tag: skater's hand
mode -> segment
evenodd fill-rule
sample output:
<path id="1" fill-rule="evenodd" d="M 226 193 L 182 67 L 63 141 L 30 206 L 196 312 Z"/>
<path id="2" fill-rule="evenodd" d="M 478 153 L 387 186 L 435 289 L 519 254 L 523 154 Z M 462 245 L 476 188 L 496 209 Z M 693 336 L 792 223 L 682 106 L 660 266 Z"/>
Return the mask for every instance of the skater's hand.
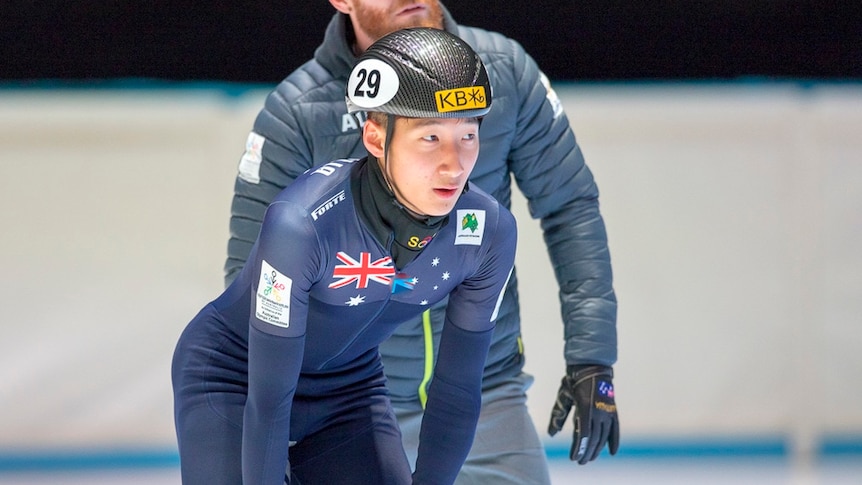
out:
<path id="1" fill-rule="evenodd" d="M 569 365 L 567 369 L 567 374 L 562 380 L 556 401 L 552 411 L 548 431 L 551 436 L 562 430 L 571 408 L 575 407 L 573 420 L 575 428 L 573 444 L 570 451 L 570 459 L 582 465 L 597 458 L 607 442 L 611 456 L 617 452 L 619 444 L 619 424 L 612 380 L 614 371 L 609 367 L 594 365 Z"/>

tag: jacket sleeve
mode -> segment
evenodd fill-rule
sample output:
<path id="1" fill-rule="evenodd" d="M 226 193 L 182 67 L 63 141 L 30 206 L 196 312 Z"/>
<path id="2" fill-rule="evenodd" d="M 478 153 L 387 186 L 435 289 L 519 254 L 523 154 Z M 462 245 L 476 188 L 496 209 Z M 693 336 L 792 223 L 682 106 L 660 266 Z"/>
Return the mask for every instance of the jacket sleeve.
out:
<path id="1" fill-rule="evenodd" d="M 564 325 L 565 357 L 568 364 L 594 364 L 612 365 L 617 357 L 616 311 L 617 303 L 612 283 L 612 273 L 605 225 L 599 210 L 599 193 L 592 174 L 585 161 L 560 101 L 533 59 L 513 40 L 513 74 L 520 106 L 515 137 L 509 159 L 510 168 L 520 189 L 528 200 L 532 217 L 540 219 L 544 238 L 559 286 L 559 297 Z"/>
<path id="2" fill-rule="evenodd" d="M 264 107 L 257 116 L 246 144 L 246 148 L 239 163 L 239 170 L 235 183 L 229 227 L 230 235 L 224 269 L 226 286 L 232 282 L 245 263 L 260 230 L 261 222 L 268 205 L 281 190 L 312 166 L 312 154 L 290 101 L 300 95 L 300 89 L 288 78 L 280 83 L 275 90 L 267 96 Z"/>

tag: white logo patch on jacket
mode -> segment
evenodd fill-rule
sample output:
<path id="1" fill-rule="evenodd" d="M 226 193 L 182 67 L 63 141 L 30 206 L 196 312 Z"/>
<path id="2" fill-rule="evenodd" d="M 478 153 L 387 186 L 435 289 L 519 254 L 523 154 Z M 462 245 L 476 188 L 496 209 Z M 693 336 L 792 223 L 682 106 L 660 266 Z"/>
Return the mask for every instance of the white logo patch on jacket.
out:
<path id="1" fill-rule="evenodd" d="M 540 80 L 546 90 L 546 97 L 553 110 L 553 116 L 555 119 L 562 115 L 564 110 L 560 98 L 552 87 L 550 81 L 544 73 L 540 72 Z"/>
<path id="2" fill-rule="evenodd" d="M 260 184 L 260 167 L 262 160 L 262 149 L 265 142 L 264 137 L 252 131 L 249 135 L 247 139 L 245 151 L 239 162 L 238 173 L 239 178 L 253 184 Z"/>

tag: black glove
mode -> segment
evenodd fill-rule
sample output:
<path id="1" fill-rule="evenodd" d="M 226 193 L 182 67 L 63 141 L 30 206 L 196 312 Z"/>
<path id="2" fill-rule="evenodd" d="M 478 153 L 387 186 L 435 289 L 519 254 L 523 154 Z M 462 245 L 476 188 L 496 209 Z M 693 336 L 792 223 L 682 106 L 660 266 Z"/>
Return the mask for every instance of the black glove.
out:
<path id="1" fill-rule="evenodd" d="M 617 452 L 619 444 L 619 424 L 612 380 L 613 371 L 610 367 L 595 365 L 568 365 L 567 374 L 562 380 L 556 401 L 552 411 L 548 432 L 552 436 L 561 431 L 573 405 L 575 409 L 573 421 L 575 427 L 573 444 L 570 453 L 570 459 L 583 465 L 597 458 L 607 442 L 611 456 Z"/>

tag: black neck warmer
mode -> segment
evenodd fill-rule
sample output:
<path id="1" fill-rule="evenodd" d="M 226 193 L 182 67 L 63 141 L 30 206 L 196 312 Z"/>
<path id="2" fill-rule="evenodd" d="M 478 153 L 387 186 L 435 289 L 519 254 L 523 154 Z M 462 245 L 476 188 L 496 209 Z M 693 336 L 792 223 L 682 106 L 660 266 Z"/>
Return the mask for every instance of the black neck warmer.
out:
<path id="1" fill-rule="evenodd" d="M 382 246 L 389 249 L 396 268 L 401 269 L 413 260 L 426 245 L 448 221 L 448 215 L 440 216 L 418 216 L 411 213 L 396 200 L 383 176 L 378 160 L 370 155 L 351 182 L 358 211 L 364 223 L 368 225 L 375 237 Z"/>

